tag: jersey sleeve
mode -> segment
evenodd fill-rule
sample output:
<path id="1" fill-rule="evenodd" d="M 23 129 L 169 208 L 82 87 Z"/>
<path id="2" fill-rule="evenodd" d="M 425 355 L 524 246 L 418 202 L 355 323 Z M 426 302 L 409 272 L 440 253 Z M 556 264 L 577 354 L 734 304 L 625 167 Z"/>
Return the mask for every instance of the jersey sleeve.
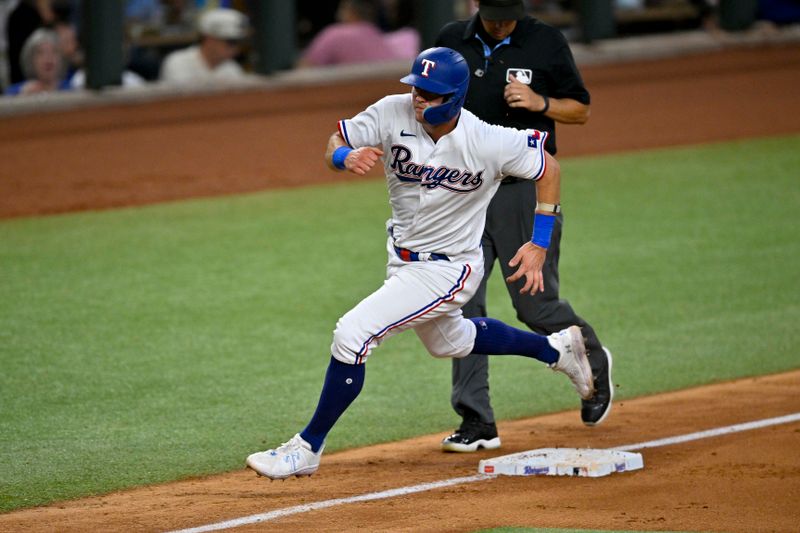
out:
<path id="1" fill-rule="evenodd" d="M 546 167 L 546 161 L 544 148 L 548 133 L 534 129 L 522 130 L 517 130 L 509 128 L 502 128 L 504 155 L 501 168 L 502 176 L 516 176 L 527 179 L 538 180 L 544 174 Z"/>
<path id="2" fill-rule="evenodd" d="M 590 93 L 586 88 L 566 39 L 559 32 L 558 37 L 561 43 L 557 50 L 551 54 L 550 72 L 552 77 L 553 88 L 553 92 L 550 96 L 558 98 L 569 98 L 577 101 L 585 105 L 590 105 Z"/>
<path id="3" fill-rule="evenodd" d="M 381 128 L 385 105 L 384 100 L 380 100 L 367 108 L 352 118 L 338 121 L 338 128 L 339 132 L 349 147 L 354 149 L 366 146 L 375 146 L 381 144 Z"/>

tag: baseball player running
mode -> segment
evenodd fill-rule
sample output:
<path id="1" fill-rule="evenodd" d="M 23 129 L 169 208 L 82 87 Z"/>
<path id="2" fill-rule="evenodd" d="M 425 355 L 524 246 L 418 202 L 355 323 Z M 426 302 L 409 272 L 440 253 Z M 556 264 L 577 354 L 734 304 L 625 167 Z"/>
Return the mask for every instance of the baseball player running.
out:
<path id="1" fill-rule="evenodd" d="M 329 141 L 325 157 L 331 168 L 364 175 L 381 159 L 384 166 L 392 214 L 387 224 L 387 276 L 383 285 L 339 319 L 333 337 L 331 357 L 317 408 L 306 428 L 279 447 L 250 455 L 245 464 L 259 474 L 274 479 L 313 474 L 318 469 L 326 438 L 331 428 L 362 390 L 366 361 L 372 350 L 386 338 L 412 328 L 432 356 L 460 358 L 474 352 L 494 355 L 511 354 L 534 358 L 567 375 L 582 399 L 591 398 L 595 389 L 581 331 L 576 325 L 547 336 L 520 330 L 488 317 L 464 319 L 460 309 L 476 292 L 483 275 L 483 258 L 480 243 L 488 203 L 505 175 L 523 176 L 536 181 L 538 202 L 531 241 L 523 243 L 509 264 L 516 269 L 508 280 L 524 279 L 523 292 L 543 291 L 542 269 L 560 198 L 559 163 L 543 149 L 547 133 L 489 125 L 462 108 L 470 79 L 468 65 L 459 53 L 448 48 L 431 48 L 420 53 L 402 82 L 413 87 L 410 93 L 386 96 L 351 119 L 341 120 Z"/>

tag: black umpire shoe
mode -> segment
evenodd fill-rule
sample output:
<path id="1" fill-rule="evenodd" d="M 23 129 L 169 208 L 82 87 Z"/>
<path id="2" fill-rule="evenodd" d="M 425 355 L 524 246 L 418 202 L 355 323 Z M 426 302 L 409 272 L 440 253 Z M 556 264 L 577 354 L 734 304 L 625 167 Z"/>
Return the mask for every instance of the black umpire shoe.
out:
<path id="1" fill-rule="evenodd" d="M 495 423 L 484 423 L 478 420 L 467 420 L 465 419 L 458 430 L 453 434 L 449 436 L 442 441 L 442 447 L 443 451 L 456 452 L 476 452 L 479 448 L 492 449 L 496 449 L 500 447 L 501 443 L 497 431 Z"/>
<path id="2" fill-rule="evenodd" d="M 610 411 L 613 398 L 614 388 L 611 378 L 612 362 L 612 356 L 609 350 L 605 347 L 602 348 L 605 356 L 603 365 L 594 376 L 595 393 L 593 397 L 588 400 L 582 400 L 581 418 L 584 424 L 588 426 L 594 426 L 599 424 L 606 418 Z"/>

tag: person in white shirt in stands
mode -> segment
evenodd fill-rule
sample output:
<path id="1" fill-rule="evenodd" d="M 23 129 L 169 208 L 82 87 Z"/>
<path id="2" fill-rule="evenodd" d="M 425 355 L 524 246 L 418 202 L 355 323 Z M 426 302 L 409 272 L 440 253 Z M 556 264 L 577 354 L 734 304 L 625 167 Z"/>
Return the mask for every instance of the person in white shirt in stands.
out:
<path id="1" fill-rule="evenodd" d="M 184 49 L 173 52 L 166 57 L 162 65 L 160 77 L 162 81 L 173 83 L 201 83 L 240 79 L 246 76 L 244 69 L 233 59 L 240 53 L 242 42 L 249 34 L 249 22 L 246 15 L 233 9 L 219 8 L 203 12 L 198 21 L 199 43 Z"/>

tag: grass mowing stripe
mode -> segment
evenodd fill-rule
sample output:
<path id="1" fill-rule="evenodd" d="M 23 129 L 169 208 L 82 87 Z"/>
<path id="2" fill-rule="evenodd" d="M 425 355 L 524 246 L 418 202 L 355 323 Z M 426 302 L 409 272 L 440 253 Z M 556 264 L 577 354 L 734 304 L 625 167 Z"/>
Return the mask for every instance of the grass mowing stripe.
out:
<path id="1" fill-rule="evenodd" d="M 335 319 L 381 283 L 385 259 L 382 222 L 389 215 L 384 185 L 379 181 L 186 202 L 125 210 L 3 221 L 0 231 L 0 511 L 135 485 L 239 468 L 248 452 L 283 441 L 308 421 L 318 397 Z M 800 137 L 785 138 L 563 161 L 566 221 L 561 260 L 561 291 L 613 351 L 620 398 L 718 380 L 796 368 L 799 363 L 790 348 L 799 340 L 794 325 L 800 316 L 791 288 L 798 286 L 798 228 Z M 389 339 L 373 356 L 363 394 L 337 425 L 328 444 L 331 450 L 450 429 L 458 422 L 449 407 L 449 362 L 430 359 L 412 333 Z M 492 361 L 492 394 L 497 417 L 513 418 L 578 406 L 569 388 L 545 369 L 515 357 Z M 488 308 L 493 316 L 514 322 L 502 282 L 494 276 Z"/>

